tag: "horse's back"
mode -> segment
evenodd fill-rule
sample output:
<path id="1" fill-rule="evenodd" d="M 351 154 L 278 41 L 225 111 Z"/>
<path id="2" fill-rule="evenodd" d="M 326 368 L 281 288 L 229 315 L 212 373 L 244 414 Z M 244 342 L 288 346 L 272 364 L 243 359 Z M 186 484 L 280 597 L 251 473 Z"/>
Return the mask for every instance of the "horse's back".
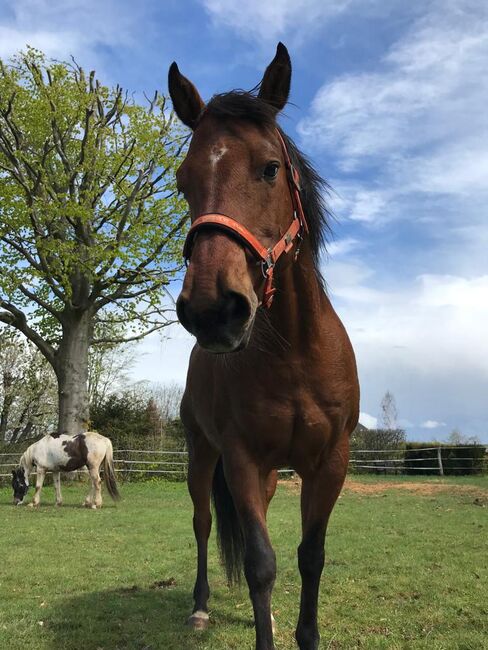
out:
<path id="1" fill-rule="evenodd" d="M 35 464 L 49 470 L 73 471 L 81 468 L 89 464 L 103 459 L 108 448 L 112 446 L 109 439 L 95 431 L 89 431 L 80 434 L 55 436 L 47 435 L 32 445 L 32 458 Z"/>

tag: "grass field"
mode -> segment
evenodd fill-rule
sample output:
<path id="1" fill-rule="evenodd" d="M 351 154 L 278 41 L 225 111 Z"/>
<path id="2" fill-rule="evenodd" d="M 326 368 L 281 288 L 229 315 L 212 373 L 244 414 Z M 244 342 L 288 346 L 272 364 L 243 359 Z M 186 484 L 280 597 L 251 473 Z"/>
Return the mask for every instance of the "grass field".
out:
<path id="1" fill-rule="evenodd" d="M 11 505 L 11 490 L 0 489 L 0 549 L 0 649 L 21 650 L 25 648 L 75 650 L 224 650 L 253 648 L 254 633 L 246 587 L 228 590 L 217 559 L 215 544 L 211 543 L 210 566 L 212 626 L 199 636 L 183 626 L 190 609 L 196 553 L 191 524 L 191 511 L 184 484 L 157 482 L 121 485 L 123 500 L 116 508 L 108 499 L 101 512 L 79 508 L 87 486 L 81 485 L 64 486 L 65 507 L 55 509 L 52 487 L 43 491 L 44 505 L 37 511 Z M 327 565 L 322 582 L 320 605 L 321 648 L 345 649 L 356 648 L 488 650 L 488 478 L 433 479 L 367 478 L 351 481 L 339 501 L 331 520 L 327 546 Z M 273 609 L 278 625 L 276 645 L 279 650 L 294 649 L 293 633 L 298 611 L 299 582 L 295 551 L 299 540 L 298 485 L 281 485 L 271 507 L 269 521 L 278 563 L 278 577 L 274 592 Z"/>

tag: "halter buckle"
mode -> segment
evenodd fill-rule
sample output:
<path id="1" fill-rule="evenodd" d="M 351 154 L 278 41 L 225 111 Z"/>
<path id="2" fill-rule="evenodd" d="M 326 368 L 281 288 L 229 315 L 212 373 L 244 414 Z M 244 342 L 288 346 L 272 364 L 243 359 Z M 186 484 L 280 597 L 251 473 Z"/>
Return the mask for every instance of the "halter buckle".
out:
<path id="1" fill-rule="evenodd" d="M 275 266 L 275 262 L 273 261 L 272 250 L 270 247 L 267 251 L 268 255 L 265 260 L 264 258 L 261 262 L 261 267 L 262 273 L 264 278 L 267 278 L 274 267 Z"/>

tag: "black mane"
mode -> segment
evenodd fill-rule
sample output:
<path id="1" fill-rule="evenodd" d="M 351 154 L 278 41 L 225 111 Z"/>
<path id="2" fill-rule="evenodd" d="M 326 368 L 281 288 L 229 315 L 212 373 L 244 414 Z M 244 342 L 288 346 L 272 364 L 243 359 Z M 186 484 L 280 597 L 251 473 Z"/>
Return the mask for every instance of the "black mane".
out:
<path id="1" fill-rule="evenodd" d="M 331 216 L 325 204 L 324 196 L 328 194 L 330 189 L 328 184 L 315 170 L 307 158 L 299 150 L 293 141 L 282 130 L 276 123 L 276 110 L 269 104 L 253 94 L 256 90 L 251 92 L 235 90 L 226 93 L 214 95 L 202 112 L 200 119 L 208 113 L 217 117 L 240 119 L 249 121 L 261 127 L 278 128 L 287 146 L 292 163 L 299 171 L 301 183 L 301 195 L 303 207 L 309 229 L 309 237 L 314 265 L 319 280 L 323 283 L 320 271 L 320 253 L 325 248 L 330 230 L 329 221 Z"/>

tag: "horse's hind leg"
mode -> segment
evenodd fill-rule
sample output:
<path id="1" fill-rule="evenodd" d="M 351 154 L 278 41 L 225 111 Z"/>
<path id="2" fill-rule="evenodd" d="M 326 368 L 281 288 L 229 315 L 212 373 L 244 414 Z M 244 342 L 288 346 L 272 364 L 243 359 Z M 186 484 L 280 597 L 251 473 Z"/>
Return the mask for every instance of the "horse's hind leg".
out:
<path id="1" fill-rule="evenodd" d="M 101 481 L 99 471 L 99 467 L 89 466 L 88 468 L 91 481 L 92 487 L 89 494 L 86 498 L 84 503 L 85 507 L 91 507 L 92 509 L 101 508 L 102 504 L 101 487 Z"/>
<path id="2" fill-rule="evenodd" d="M 188 472 L 188 487 L 194 508 L 193 527 L 198 550 L 197 575 L 193 593 L 194 607 L 188 622 L 189 626 L 196 630 L 206 629 L 209 621 L 207 604 L 210 592 L 208 583 L 207 572 L 208 539 L 211 531 L 212 520 L 210 506 L 210 498 L 215 467 L 219 455 L 209 444 L 203 435 L 193 438 L 188 436 L 189 457 Z"/>
<path id="3" fill-rule="evenodd" d="M 53 472 L 53 481 L 55 489 L 56 501 L 56 506 L 61 506 L 63 502 L 62 500 L 61 487 L 60 472 Z"/>
<path id="4" fill-rule="evenodd" d="M 324 548 L 326 531 L 329 518 L 343 484 L 347 469 L 348 458 L 347 445 L 347 440 L 343 449 L 337 448 L 316 472 L 311 476 L 303 478 L 301 497 L 302 523 L 302 540 L 298 550 L 298 561 L 302 582 L 300 609 L 298 624 L 296 630 L 296 637 L 300 650 L 318 650 L 320 636 L 318 631 L 317 614 L 319 586 L 325 558 Z"/>

